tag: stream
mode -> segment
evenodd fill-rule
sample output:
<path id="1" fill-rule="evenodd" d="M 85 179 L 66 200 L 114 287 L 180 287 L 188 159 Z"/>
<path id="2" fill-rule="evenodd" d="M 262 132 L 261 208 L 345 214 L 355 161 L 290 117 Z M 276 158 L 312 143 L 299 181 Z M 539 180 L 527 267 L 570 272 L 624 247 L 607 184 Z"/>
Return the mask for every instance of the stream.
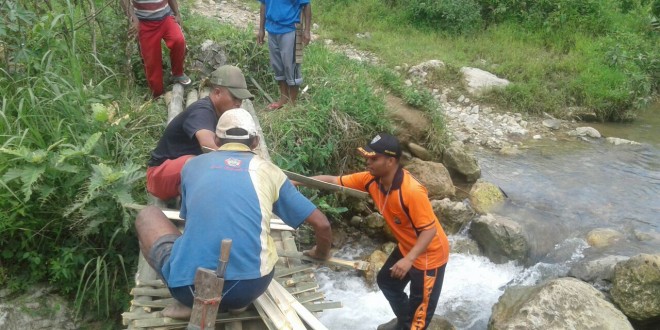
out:
<path id="1" fill-rule="evenodd" d="M 636 122 L 623 124 L 603 123 L 581 125 L 595 127 L 605 137 L 612 136 L 637 141 L 639 145 L 613 145 L 602 139 L 567 141 L 528 141 L 526 152 L 517 156 L 503 156 L 491 151 L 480 150 L 475 153 L 481 166 L 483 178 L 501 187 L 510 198 L 496 213 L 510 218 L 522 224 L 531 246 L 530 265 L 494 264 L 485 257 L 466 254 L 451 253 L 438 306 L 435 313 L 447 318 L 457 329 L 486 329 L 492 307 L 508 285 L 534 285 L 547 279 L 566 276 L 572 265 L 583 259 L 609 255 L 632 256 L 641 253 L 659 253 L 660 240 L 640 241 L 636 233 L 660 233 L 660 104 L 656 104 L 642 113 Z M 344 308 L 324 311 L 319 318 L 329 329 L 373 329 L 394 317 L 387 302 L 380 291 L 367 285 L 355 270 L 338 272 L 322 267 L 316 275 L 327 300 L 342 301 Z M 622 239 L 605 248 L 591 248 L 584 237 L 593 228 L 612 228 L 624 234 Z M 336 256 L 349 259 L 368 254 L 378 247 L 362 241 L 344 246 Z M 466 233 L 449 236 L 450 242 L 466 238 Z"/>

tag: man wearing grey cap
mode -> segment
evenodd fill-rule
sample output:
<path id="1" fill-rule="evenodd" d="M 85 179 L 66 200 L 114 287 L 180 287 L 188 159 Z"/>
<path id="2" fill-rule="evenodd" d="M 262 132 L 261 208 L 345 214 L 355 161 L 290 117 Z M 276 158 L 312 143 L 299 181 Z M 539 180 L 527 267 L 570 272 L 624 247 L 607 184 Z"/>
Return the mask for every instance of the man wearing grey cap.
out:
<path id="1" fill-rule="evenodd" d="M 154 196 L 163 200 L 168 200 L 179 196 L 180 173 L 183 166 L 187 160 L 194 156 L 202 154 L 202 147 L 213 149 L 217 148 L 214 131 L 219 117 L 227 110 L 240 107 L 243 99 L 252 99 L 253 95 L 248 91 L 244 76 L 239 68 L 228 65 L 224 65 L 214 71 L 208 79 L 208 85 L 212 88 L 209 96 L 199 100 L 190 105 L 186 110 L 175 117 L 167 126 L 157 146 L 151 153 L 147 171 L 147 190 Z"/>
<path id="2" fill-rule="evenodd" d="M 259 144 L 255 124 L 250 113 L 243 109 L 233 109 L 227 111 L 221 116 L 216 129 L 219 146 L 219 150 L 195 157 L 184 165 L 181 176 L 182 203 L 180 217 L 186 220 L 185 230 L 183 234 L 168 220 L 159 208 L 149 207 L 140 212 L 136 221 L 136 227 L 143 255 L 164 280 L 177 303 L 163 311 L 163 315 L 176 318 L 188 318 L 194 301 L 194 278 L 197 267 L 216 269 L 218 264 L 219 247 L 223 239 L 232 239 L 233 243 L 226 270 L 220 310 L 242 310 L 262 294 L 271 282 L 278 257 L 274 243 L 270 235 L 270 221 L 274 214 L 278 216 L 288 225 L 296 229 L 305 221 L 313 227 L 316 237 L 316 245 L 309 255 L 319 259 L 327 259 L 330 255 L 332 232 L 326 216 L 298 191 L 277 166 L 252 152 Z"/>

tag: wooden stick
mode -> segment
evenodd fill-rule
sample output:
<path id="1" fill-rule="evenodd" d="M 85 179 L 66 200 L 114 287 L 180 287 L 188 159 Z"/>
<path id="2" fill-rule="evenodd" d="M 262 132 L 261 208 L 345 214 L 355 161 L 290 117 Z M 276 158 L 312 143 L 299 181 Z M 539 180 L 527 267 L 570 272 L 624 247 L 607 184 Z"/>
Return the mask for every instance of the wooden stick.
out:
<path id="1" fill-rule="evenodd" d="M 316 330 L 327 330 L 327 328 L 308 310 L 280 285 L 276 282 L 271 282 L 271 286 L 274 287 L 272 291 L 277 293 L 279 297 L 288 303 L 303 320 L 309 325 L 311 329 Z"/>
<path id="2" fill-rule="evenodd" d="M 274 103 L 274 101 L 272 98 L 260 85 L 251 75 L 249 78 L 251 82 L 266 98 L 270 103 Z"/>
<path id="3" fill-rule="evenodd" d="M 276 269 L 275 271 L 274 278 L 278 278 L 290 275 L 295 273 L 302 272 L 309 272 L 314 271 L 315 267 L 308 265 L 302 265 L 296 267 L 285 269 Z"/>
<path id="4" fill-rule="evenodd" d="M 188 321 L 169 318 L 167 317 L 155 317 L 157 318 L 134 320 L 130 323 L 135 327 L 141 328 L 164 327 L 164 326 L 171 327 L 185 327 Z M 248 311 L 235 315 L 228 313 L 218 313 L 215 324 L 220 324 L 237 321 L 241 321 L 258 319 L 260 318 L 259 314 L 253 311 Z"/>
<path id="5" fill-rule="evenodd" d="M 311 312 L 319 312 L 328 309 L 332 309 L 341 308 L 343 307 L 341 303 L 342 302 L 325 302 L 321 303 L 306 303 L 302 305 L 309 310 Z"/>
<path id="6" fill-rule="evenodd" d="M 166 288 L 160 288 L 156 289 L 140 287 L 136 287 L 131 290 L 131 295 L 138 296 L 164 297 L 171 297 L 171 295 L 168 289 Z"/>
<path id="7" fill-rule="evenodd" d="M 365 199 L 369 197 L 369 194 L 365 192 L 353 189 L 330 183 L 325 182 L 308 177 L 295 173 L 284 170 L 283 171 L 289 179 L 296 181 L 307 186 L 319 189 L 342 192 L 350 196 Z"/>
<path id="8" fill-rule="evenodd" d="M 300 252 L 277 251 L 280 257 L 295 258 L 316 263 L 320 263 L 322 264 L 342 267 L 346 268 L 350 268 L 360 270 L 367 270 L 369 266 L 369 262 L 358 260 L 353 261 L 336 258 L 332 257 L 326 260 L 315 259 L 304 255 Z"/>
<path id="9" fill-rule="evenodd" d="M 306 330 L 306 328 L 302 321 L 298 316 L 296 312 L 293 308 L 290 299 L 287 297 L 291 296 L 287 291 L 287 294 L 282 293 L 278 288 L 281 288 L 281 285 L 275 281 L 274 283 L 272 280 L 266 292 L 271 296 L 273 300 L 280 308 L 282 312 L 291 325 L 293 330 Z"/>
<path id="10" fill-rule="evenodd" d="M 168 107 L 168 124 L 175 117 L 183 111 L 184 93 L 184 86 L 178 83 L 175 83 L 172 90 L 172 98 L 170 103 Z"/>

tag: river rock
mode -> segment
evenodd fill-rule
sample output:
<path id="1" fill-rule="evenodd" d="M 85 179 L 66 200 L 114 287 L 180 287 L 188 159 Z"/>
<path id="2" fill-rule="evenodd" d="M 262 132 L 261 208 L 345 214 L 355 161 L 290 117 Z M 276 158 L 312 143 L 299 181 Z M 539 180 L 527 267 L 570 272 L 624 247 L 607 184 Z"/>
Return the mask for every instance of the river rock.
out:
<path id="1" fill-rule="evenodd" d="M 379 213 L 374 212 L 365 217 L 365 222 L 367 227 L 372 229 L 383 228 L 385 225 L 385 221 L 381 214 Z"/>
<path id="2" fill-rule="evenodd" d="M 480 214 L 485 214 L 491 211 L 496 206 L 502 203 L 506 199 L 500 188 L 493 184 L 480 179 L 472 186 L 469 195 L 469 200 L 473 209 Z"/>
<path id="3" fill-rule="evenodd" d="M 499 151 L 499 154 L 506 156 L 516 156 L 521 154 L 523 152 L 515 145 L 511 146 L 506 146 L 502 147 Z"/>
<path id="4" fill-rule="evenodd" d="M 453 143 L 450 147 L 445 149 L 443 153 L 443 163 L 448 170 L 459 173 L 465 177 L 467 182 L 475 182 L 481 175 L 481 170 L 475 157 L 467 152 L 464 147 L 459 146 Z"/>
<path id="5" fill-rule="evenodd" d="M 369 285 L 376 285 L 376 278 L 379 271 L 381 269 L 389 255 L 384 252 L 379 250 L 375 250 L 367 259 L 369 263 L 369 267 L 365 271 L 365 279 Z"/>
<path id="6" fill-rule="evenodd" d="M 456 328 L 451 322 L 444 318 L 439 315 L 433 315 L 432 319 L 427 328 L 427 330 L 455 330 Z"/>
<path id="7" fill-rule="evenodd" d="M 542 121 L 542 124 L 546 127 L 550 128 L 554 130 L 558 130 L 561 126 L 561 121 L 556 119 L 546 119 Z"/>
<path id="8" fill-rule="evenodd" d="M 432 200 L 431 203 L 434 213 L 439 220 L 444 230 L 448 234 L 456 234 L 471 220 L 475 213 L 467 207 L 464 202 L 453 202 L 448 198 L 440 200 Z"/>
<path id="9" fill-rule="evenodd" d="M 397 248 L 397 243 L 391 242 L 387 242 L 383 244 L 382 243 L 381 250 L 384 252 L 388 255 L 390 255 L 395 248 Z"/>
<path id="10" fill-rule="evenodd" d="M 614 273 L 614 268 L 618 262 L 629 259 L 628 257 L 622 256 L 613 256 L 612 255 L 592 260 L 583 260 L 576 263 L 570 270 L 568 274 L 569 276 L 577 278 L 587 282 L 594 282 L 604 280 L 610 282 Z"/>
<path id="11" fill-rule="evenodd" d="M 654 231 L 648 232 L 643 231 L 636 229 L 632 231 L 636 239 L 640 241 L 646 241 L 659 240 L 660 242 L 660 233 Z"/>
<path id="12" fill-rule="evenodd" d="M 482 255 L 482 254 L 476 241 L 468 237 L 456 237 L 451 243 L 451 253 L 455 253 L 475 255 Z"/>
<path id="13" fill-rule="evenodd" d="M 423 160 L 427 161 L 431 160 L 432 156 L 430 152 L 425 148 L 415 143 L 411 142 L 407 144 L 410 151 L 413 156 Z"/>
<path id="14" fill-rule="evenodd" d="M 594 128 L 590 127 L 579 127 L 574 130 L 567 133 L 572 136 L 579 136 L 581 137 L 586 136 L 594 138 L 600 138 L 601 134 Z"/>
<path id="15" fill-rule="evenodd" d="M 348 235 L 344 229 L 335 227 L 333 228 L 332 229 L 332 245 L 337 247 L 342 246 L 345 244 L 348 239 Z"/>
<path id="16" fill-rule="evenodd" d="M 593 247 L 606 247 L 619 240 L 624 236 L 621 233 L 613 229 L 609 228 L 598 228 L 592 230 L 587 234 L 586 239 L 588 244 Z"/>
<path id="17" fill-rule="evenodd" d="M 574 278 L 558 278 L 536 286 L 526 287 L 521 286 L 508 288 L 493 307 L 488 329 L 534 329 L 555 330 L 574 329 L 633 330 L 632 326 L 626 317 L 611 303 L 606 300 L 604 295 L 590 285 Z"/>
<path id="18" fill-rule="evenodd" d="M 421 78 L 425 78 L 430 71 L 445 67 L 444 61 L 436 60 L 428 60 L 430 61 L 423 62 L 417 65 L 411 67 L 408 71 L 410 75 Z"/>
<path id="19" fill-rule="evenodd" d="M 442 198 L 455 195 L 455 189 L 448 171 L 443 164 L 429 161 L 425 161 L 415 158 L 414 157 L 406 167 L 408 171 L 420 181 L 426 188 L 430 198 Z"/>
<path id="20" fill-rule="evenodd" d="M 0 329 L 7 330 L 40 329 L 61 329 L 66 330 L 79 328 L 75 323 L 73 317 L 73 313 L 67 300 L 51 293 L 51 289 L 41 286 L 29 288 L 27 292 L 14 298 L 3 298 L 0 304 Z"/>
<path id="21" fill-rule="evenodd" d="M 486 214 L 473 220 L 470 227 L 470 234 L 478 244 L 484 255 L 497 264 L 505 263 L 511 260 L 516 260 L 522 264 L 526 263 L 529 247 L 527 240 L 523 234 L 522 227 L 519 223 L 505 217 Z"/>
<path id="22" fill-rule="evenodd" d="M 640 143 L 633 141 L 620 138 L 612 137 L 608 137 L 606 138 L 607 142 L 608 142 L 616 146 L 621 145 L 639 145 Z"/>
<path id="23" fill-rule="evenodd" d="M 610 291 L 613 300 L 628 317 L 641 323 L 650 323 L 654 322 L 660 326 L 660 254 L 651 255 L 649 254 L 641 254 L 624 261 L 620 262 L 615 266 L 612 287 Z"/>
<path id="24" fill-rule="evenodd" d="M 464 81 L 467 86 L 467 90 L 474 95 L 479 95 L 487 91 L 498 88 L 502 88 L 510 84 L 508 80 L 500 78 L 489 72 L 476 68 L 464 67 L 460 69 L 463 74 Z"/>

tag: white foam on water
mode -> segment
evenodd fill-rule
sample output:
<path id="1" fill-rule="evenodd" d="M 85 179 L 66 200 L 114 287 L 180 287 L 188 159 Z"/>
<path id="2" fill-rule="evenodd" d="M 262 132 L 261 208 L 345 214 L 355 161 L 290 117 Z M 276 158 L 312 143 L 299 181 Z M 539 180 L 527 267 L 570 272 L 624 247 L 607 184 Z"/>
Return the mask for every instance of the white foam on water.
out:
<path id="1" fill-rule="evenodd" d="M 319 320 L 331 330 L 344 330 L 348 329 L 361 330 L 374 330 L 379 324 L 384 323 L 395 317 L 387 301 L 380 291 L 369 288 L 362 277 L 355 276 L 353 272 L 342 272 L 334 273 L 317 271 L 317 280 L 321 286 L 320 291 L 325 292 L 325 300 L 336 301 L 342 301 L 343 308 L 326 310 L 320 315 Z"/>
<path id="2" fill-rule="evenodd" d="M 524 269 L 511 262 L 503 264 L 495 264 L 485 257 L 466 254 L 455 254 L 451 254 L 446 269 L 443 287 L 436 313 L 446 318 L 458 329 L 485 329 L 490 316 L 492 307 L 503 293 L 503 287 Z"/>

